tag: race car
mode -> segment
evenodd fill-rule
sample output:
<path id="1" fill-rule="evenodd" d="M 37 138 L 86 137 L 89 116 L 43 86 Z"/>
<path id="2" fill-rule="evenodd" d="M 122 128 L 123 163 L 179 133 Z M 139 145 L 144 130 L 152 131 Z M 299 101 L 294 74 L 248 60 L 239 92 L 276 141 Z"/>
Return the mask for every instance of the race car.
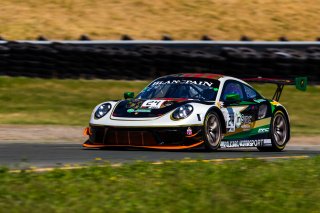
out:
<path id="1" fill-rule="evenodd" d="M 295 84 L 297 88 L 304 91 L 307 85 L 307 78 L 301 77 L 291 80 L 282 80 L 263 78 L 246 79 L 247 82 L 273 83 L 278 85 L 276 91 L 272 99 L 265 98 L 251 86 L 243 80 L 218 74 L 204 73 L 186 73 L 170 75 L 158 78 L 145 87 L 136 97 L 132 92 L 124 93 L 124 100 L 103 102 L 95 107 L 90 118 L 89 126 L 84 130 L 84 134 L 90 137 L 84 142 L 83 146 L 89 148 L 126 147 L 133 147 L 155 149 L 188 149 L 196 147 L 203 147 L 210 151 L 225 148 L 257 147 L 259 151 L 280 151 L 284 149 L 290 138 L 290 122 L 287 110 L 278 102 L 284 85 Z"/>

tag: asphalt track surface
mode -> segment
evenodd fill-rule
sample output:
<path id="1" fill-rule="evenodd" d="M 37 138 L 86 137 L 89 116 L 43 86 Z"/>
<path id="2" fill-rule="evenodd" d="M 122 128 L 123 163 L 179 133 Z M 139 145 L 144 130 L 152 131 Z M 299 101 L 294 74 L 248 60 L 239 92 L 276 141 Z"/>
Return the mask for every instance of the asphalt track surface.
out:
<path id="1" fill-rule="evenodd" d="M 90 149 L 82 148 L 81 144 L 53 143 L 48 144 L 42 143 L 0 143 L 0 165 L 14 169 L 26 169 L 32 167 L 44 168 L 61 167 L 68 165 L 87 165 L 94 162 L 103 162 L 107 161 L 113 164 L 133 162 L 140 160 L 154 162 L 169 160 L 193 159 L 198 160 L 230 159 L 249 158 L 264 158 L 268 159 L 297 158 L 312 157 L 320 154 L 320 146 L 318 145 L 310 146 L 312 145 L 287 146 L 284 152 L 259 152 L 256 148 L 238 149 L 222 149 L 215 152 L 207 152 L 201 149 L 192 150 L 174 151 L 138 150 L 118 150 L 109 150 Z"/>

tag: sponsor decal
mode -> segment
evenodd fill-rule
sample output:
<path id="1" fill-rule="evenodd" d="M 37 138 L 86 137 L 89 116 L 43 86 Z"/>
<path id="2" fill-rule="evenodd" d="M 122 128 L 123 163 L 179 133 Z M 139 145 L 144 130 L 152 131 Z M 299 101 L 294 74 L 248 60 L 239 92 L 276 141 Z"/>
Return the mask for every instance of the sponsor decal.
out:
<path id="1" fill-rule="evenodd" d="M 244 116 L 238 111 L 234 114 L 236 114 L 236 118 L 235 127 L 238 128 L 241 126 L 243 118 L 242 120 L 242 116 Z"/>
<path id="2" fill-rule="evenodd" d="M 160 85 L 165 84 L 189 84 L 202 85 L 210 87 L 214 84 L 211 82 L 206 81 L 190 80 L 168 80 L 166 81 L 157 81 L 152 84 L 152 86 Z"/>
<path id="3" fill-rule="evenodd" d="M 255 99 L 254 102 L 259 103 L 266 101 L 267 100 L 261 99 Z"/>
<path id="4" fill-rule="evenodd" d="M 235 132 L 236 128 L 240 128 L 242 125 L 251 124 L 252 122 L 253 116 L 251 115 L 245 115 L 241 113 L 242 110 L 246 108 L 247 107 L 227 107 L 225 108 L 221 108 L 223 114 L 225 119 L 226 123 L 227 132 Z M 249 126 L 244 126 L 247 127 Z"/>
<path id="5" fill-rule="evenodd" d="M 247 131 L 251 129 L 251 125 L 249 124 L 243 124 L 242 126 L 241 124 L 241 129 L 242 127 L 243 131 Z"/>
<path id="6" fill-rule="evenodd" d="M 243 140 L 225 141 L 221 141 L 220 147 L 223 148 L 231 148 L 248 147 L 267 146 L 269 146 L 271 145 L 271 140 L 269 139 L 257 139 L 255 140 Z"/>
<path id="7" fill-rule="evenodd" d="M 150 113 L 151 111 L 151 109 L 128 109 L 127 112 L 130 113 L 136 113 L 136 114 L 140 112 L 145 113 Z"/>
<path id="8" fill-rule="evenodd" d="M 129 102 L 128 102 L 126 106 L 126 108 L 132 109 L 136 109 L 140 108 L 141 104 L 142 106 L 143 101 L 141 100 L 133 100 Z"/>
<path id="9" fill-rule="evenodd" d="M 272 146 L 272 144 L 271 139 L 264 139 L 264 146 Z"/>
<path id="10" fill-rule="evenodd" d="M 216 105 L 218 108 L 222 108 L 224 103 L 219 101 L 218 102 L 217 100 Z"/>
<path id="11" fill-rule="evenodd" d="M 201 117 L 200 114 L 197 114 L 198 121 L 201 121 Z"/>
<path id="12" fill-rule="evenodd" d="M 227 112 L 225 112 L 226 122 L 227 131 L 230 132 L 234 132 L 236 128 L 250 129 L 251 127 L 252 119 L 252 115 L 247 115 L 241 114 L 239 110 L 236 110 L 232 108 L 226 108 Z"/>
<path id="13" fill-rule="evenodd" d="M 252 122 L 252 115 L 247 115 L 241 114 L 241 122 L 239 127 L 240 127 L 245 131 L 247 131 L 251 129 L 252 128 L 251 124 Z"/>
<path id="14" fill-rule="evenodd" d="M 132 109 L 128 109 L 127 112 L 130 113 L 134 112 L 136 110 Z"/>
<path id="15" fill-rule="evenodd" d="M 139 112 L 146 112 L 147 113 L 151 112 L 151 109 L 138 109 L 134 111 Z"/>
<path id="16" fill-rule="evenodd" d="M 172 101 L 167 101 L 163 103 L 160 107 L 161 108 L 167 107 L 175 103 Z"/>
<path id="17" fill-rule="evenodd" d="M 191 127 L 188 127 L 186 133 L 186 134 L 190 136 L 191 134 L 192 136 L 192 131 Z"/>
<path id="18" fill-rule="evenodd" d="M 228 132 L 234 132 L 235 130 L 235 121 L 234 110 L 231 108 L 226 108 L 227 110 L 227 117 L 226 122 L 227 122 L 226 124 L 228 125 L 226 125 Z"/>
<path id="19" fill-rule="evenodd" d="M 269 128 L 260 128 L 259 130 L 258 128 L 258 133 L 268 133 L 269 132 Z"/>
<path id="20" fill-rule="evenodd" d="M 161 106 L 165 101 L 166 100 L 147 100 L 146 102 L 145 100 L 141 106 L 141 108 L 157 109 L 159 109 Z"/>
<path id="21" fill-rule="evenodd" d="M 242 113 L 241 119 L 241 123 L 246 124 L 248 124 L 252 122 L 252 116 L 250 115 L 243 115 Z"/>

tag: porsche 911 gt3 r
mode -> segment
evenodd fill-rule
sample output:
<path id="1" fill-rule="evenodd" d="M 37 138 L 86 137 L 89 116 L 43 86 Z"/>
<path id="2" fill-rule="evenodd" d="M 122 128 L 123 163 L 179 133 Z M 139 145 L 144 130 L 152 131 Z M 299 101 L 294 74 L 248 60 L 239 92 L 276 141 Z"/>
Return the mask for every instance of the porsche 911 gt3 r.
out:
<path id="1" fill-rule="evenodd" d="M 251 82 L 274 83 L 278 85 L 273 99 L 266 99 L 245 81 L 236 78 L 215 74 L 188 74 L 177 74 L 161 77 L 153 81 L 136 96 L 129 91 L 124 94 L 125 100 L 104 102 L 95 107 L 90 118 L 89 127 L 85 129 L 84 134 L 90 137 L 82 146 L 92 148 L 121 147 L 137 147 L 161 149 L 187 149 L 202 146 L 208 150 L 215 150 L 222 148 L 256 147 L 261 151 L 280 151 L 284 149 L 290 138 L 290 122 L 287 110 L 278 102 L 284 85 L 296 83 L 296 87 L 301 90 L 306 90 L 307 78 L 297 78 L 295 82 L 288 80 L 280 80 L 260 78 L 246 80 Z"/>

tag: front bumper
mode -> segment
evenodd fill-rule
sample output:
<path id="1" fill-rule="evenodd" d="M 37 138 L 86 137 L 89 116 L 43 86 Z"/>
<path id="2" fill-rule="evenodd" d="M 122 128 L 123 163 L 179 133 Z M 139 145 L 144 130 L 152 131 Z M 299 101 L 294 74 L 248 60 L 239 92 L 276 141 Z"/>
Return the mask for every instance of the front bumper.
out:
<path id="1" fill-rule="evenodd" d="M 89 135 L 89 139 L 83 144 L 84 147 L 91 148 L 121 147 L 136 147 L 156 149 L 187 149 L 199 146 L 203 143 L 202 126 L 179 127 L 173 128 L 174 127 L 148 128 L 128 128 L 105 126 L 91 126 L 85 129 L 85 135 Z"/>

